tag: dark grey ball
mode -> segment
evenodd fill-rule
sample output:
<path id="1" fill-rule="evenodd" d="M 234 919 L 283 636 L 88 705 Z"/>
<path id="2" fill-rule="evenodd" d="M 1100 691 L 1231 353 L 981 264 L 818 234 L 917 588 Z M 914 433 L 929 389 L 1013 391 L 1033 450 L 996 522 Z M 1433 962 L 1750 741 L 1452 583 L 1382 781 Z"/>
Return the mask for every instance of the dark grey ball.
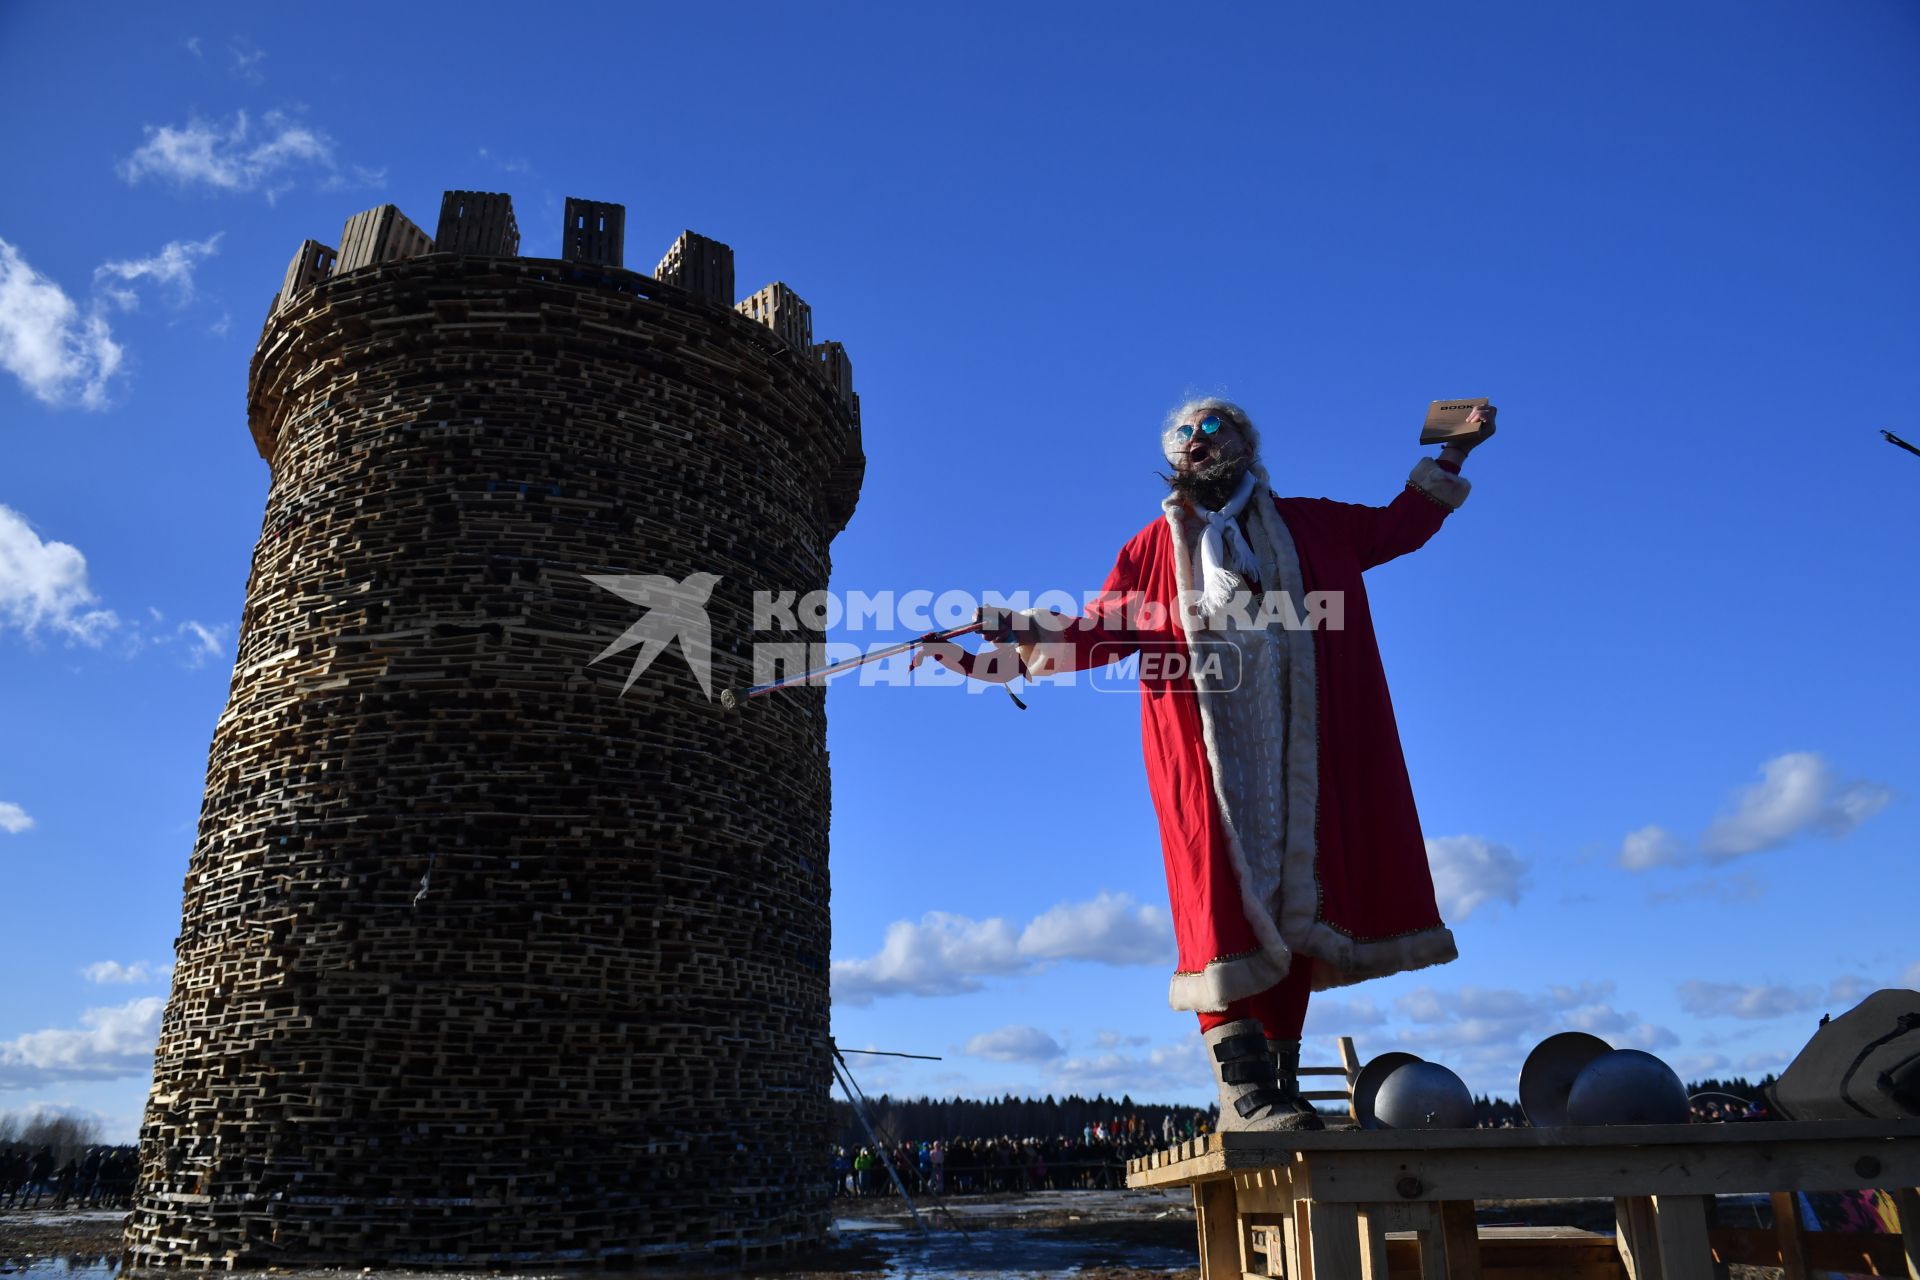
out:
<path id="1" fill-rule="evenodd" d="M 1466 1085 L 1454 1072 L 1436 1063 L 1418 1060 L 1396 1068 L 1380 1086 L 1374 1101 L 1374 1114 L 1381 1127 L 1397 1129 L 1429 1129 L 1473 1127 L 1475 1120 L 1472 1096 Z"/>
<path id="2" fill-rule="evenodd" d="M 1574 1125 L 1676 1124 L 1689 1122 L 1690 1112 L 1686 1089 L 1674 1070 L 1656 1056 L 1637 1050 L 1623 1048 L 1598 1056 L 1581 1071 L 1568 1095 L 1567 1121 Z"/>

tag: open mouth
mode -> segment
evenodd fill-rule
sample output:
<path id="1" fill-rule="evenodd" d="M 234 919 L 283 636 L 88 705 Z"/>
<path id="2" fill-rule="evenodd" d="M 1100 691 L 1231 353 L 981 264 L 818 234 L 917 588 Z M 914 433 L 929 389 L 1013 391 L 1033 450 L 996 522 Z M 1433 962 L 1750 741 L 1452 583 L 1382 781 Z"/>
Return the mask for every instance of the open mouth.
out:
<path id="1" fill-rule="evenodd" d="M 1190 463 L 1196 465 L 1203 465 L 1213 457 L 1213 450 L 1206 444 L 1195 442 L 1188 447 L 1186 456 Z"/>

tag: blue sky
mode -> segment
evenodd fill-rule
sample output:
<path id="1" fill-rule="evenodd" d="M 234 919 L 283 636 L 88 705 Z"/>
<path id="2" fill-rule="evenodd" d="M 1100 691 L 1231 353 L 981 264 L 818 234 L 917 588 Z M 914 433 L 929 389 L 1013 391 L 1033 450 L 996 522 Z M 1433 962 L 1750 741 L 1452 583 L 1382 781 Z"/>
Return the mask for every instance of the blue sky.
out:
<path id="1" fill-rule="evenodd" d="M 511 191 L 530 254 L 555 255 L 566 195 L 625 203 L 629 265 L 646 270 L 684 227 L 734 246 L 741 293 L 780 278 L 813 304 L 816 336 L 846 342 L 863 402 L 869 465 L 861 507 L 833 549 L 839 589 L 1090 590 L 1157 505 L 1155 422 L 1188 391 L 1224 391 L 1250 407 L 1281 490 L 1385 503 L 1403 484 L 1429 398 L 1484 393 L 1501 405 L 1501 434 L 1469 463 L 1474 497 L 1425 550 L 1371 574 L 1371 598 L 1430 851 L 1461 959 L 1316 999 L 1309 1059 L 1345 1031 L 1366 1055 L 1406 1046 L 1505 1096 L 1530 1045 L 1569 1026 L 1658 1052 L 1689 1075 L 1778 1069 L 1816 1025 L 1879 986 L 1920 984 L 1909 914 L 1915 832 L 1914 458 L 1882 442 L 1878 427 L 1920 438 L 1910 380 L 1920 323 L 1913 156 L 1920 153 L 1920 14 L 1908 3 L 1399 6 L 632 6 L 600 11 L 588 36 L 501 6 L 273 7 L 0 7 L 0 693 L 0 863 L 12 976 L 0 993 L 0 1110 L 70 1105 L 130 1137 L 143 1097 L 212 728 L 226 698 L 247 569 L 270 477 L 245 430 L 245 370 L 269 300 L 296 246 L 385 201 L 431 229 L 443 188 Z M 942 1055 L 940 1063 L 863 1063 L 868 1090 L 949 1093 L 1125 1091 L 1163 1101 L 1211 1096 L 1190 1016 L 1167 1010 L 1165 894 L 1131 695 L 1036 687 L 1029 711 L 946 687 L 833 690 L 835 1030 L 842 1043 Z"/>

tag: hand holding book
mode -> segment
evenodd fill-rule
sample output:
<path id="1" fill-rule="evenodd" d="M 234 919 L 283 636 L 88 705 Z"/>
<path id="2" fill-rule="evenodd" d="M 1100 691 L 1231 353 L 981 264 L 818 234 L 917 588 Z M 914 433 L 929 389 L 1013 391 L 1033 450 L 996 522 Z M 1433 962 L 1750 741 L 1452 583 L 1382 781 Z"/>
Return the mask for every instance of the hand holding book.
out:
<path id="1" fill-rule="evenodd" d="M 1462 456 L 1494 434 L 1497 407 L 1490 404 L 1486 398 L 1464 398 L 1449 400 L 1436 400 L 1431 403 L 1420 438 L 1422 444 L 1440 443 L 1457 451 Z"/>

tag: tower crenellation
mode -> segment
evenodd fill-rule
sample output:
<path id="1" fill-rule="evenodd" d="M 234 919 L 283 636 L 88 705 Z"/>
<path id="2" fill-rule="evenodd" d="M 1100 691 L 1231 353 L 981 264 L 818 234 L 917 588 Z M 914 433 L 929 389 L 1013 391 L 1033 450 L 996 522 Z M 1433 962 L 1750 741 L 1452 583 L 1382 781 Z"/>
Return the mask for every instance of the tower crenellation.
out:
<path id="1" fill-rule="evenodd" d="M 735 308 L 739 313 L 768 327 L 791 347 L 798 351 L 808 352 L 813 348 L 811 307 L 783 282 L 773 282 L 740 302 Z"/>
<path id="2" fill-rule="evenodd" d="M 520 244 L 520 233 L 509 194 L 455 190 L 444 194 L 432 247 L 434 251 L 505 257 L 518 256 Z"/>
<path id="3" fill-rule="evenodd" d="M 382 262 L 420 255 L 432 251 L 434 240 L 393 205 L 386 204 L 350 217 L 343 229 L 333 274 L 342 274 Z"/>
<path id="4" fill-rule="evenodd" d="M 623 268 L 624 205 L 568 197 L 566 201 L 562 251 L 562 260 Z"/>
<path id="5" fill-rule="evenodd" d="M 450 190 L 444 193 L 435 234 L 431 237 L 390 203 L 351 216 L 343 227 L 338 251 L 315 240 L 304 241 L 289 267 L 269 317 L 314 288 L 345 275 L 380 264 L 433 253 L 518 258 L 522 235 L 508 193 Z M 729 309 L 773 333 L 826 380 L 845 409 L 857 418 L 858 395 L 853 391 L 850 361 L 840 343 L 814 343 L 811 307 L 786 283 L 775 281 L 736 303 L 734 257 L 730 246 L 687 229 L 676 238 L 650 277 L 697 300 Z M 560 262 L 575 267 L 600 267 L 624 274 L 624 205 L 569 196 L 565 199 Z M 644 277 L 615 282 L 634 288 Z"/>
<path id="6" fill-rule="evenodd" d="M 289 265 L 281 291 L 276 300 L 275 309 L 328 278 L 333 272 L 337 258 L 337 250 L 312 239 L 304 240 Z"/>

